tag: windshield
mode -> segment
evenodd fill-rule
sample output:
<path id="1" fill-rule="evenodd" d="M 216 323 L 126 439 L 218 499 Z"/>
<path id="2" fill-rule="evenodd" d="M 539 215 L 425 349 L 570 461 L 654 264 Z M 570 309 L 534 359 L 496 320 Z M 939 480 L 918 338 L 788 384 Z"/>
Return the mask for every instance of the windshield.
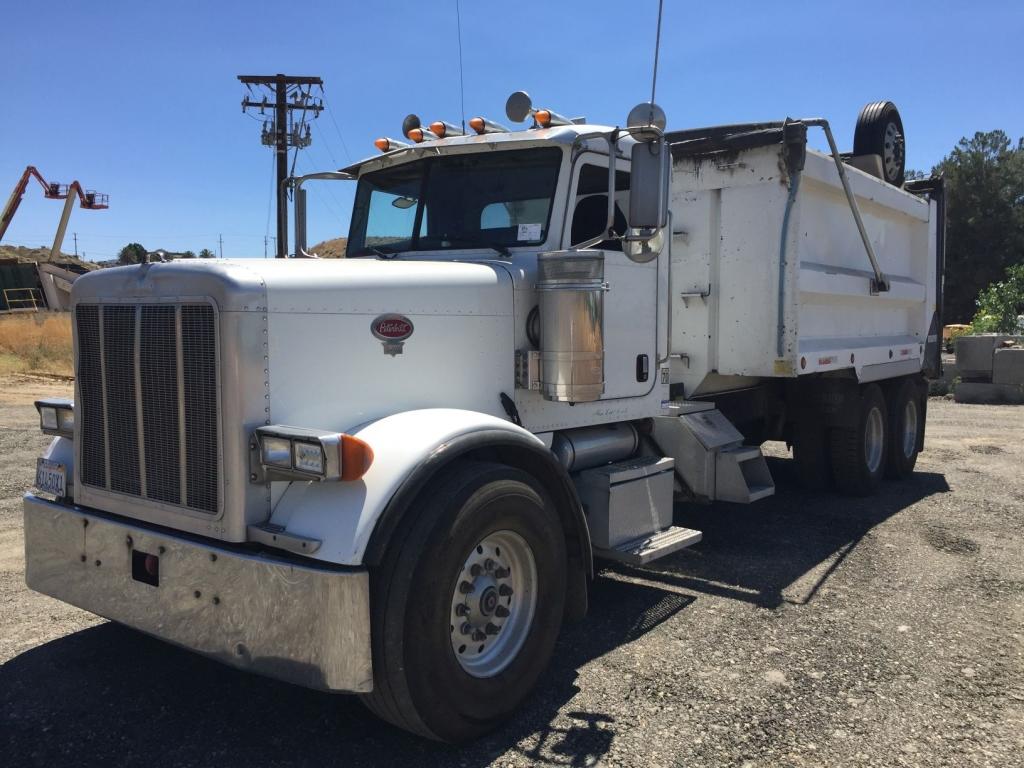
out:
<path id="1" fill-rule="evenodd" d="M 363 175 L 358 183 L 348 246 L 349 256 L 424 250 L 437 250 L 482 247 L 504 252 L 507 247 L 541 244 L 546 240 L 562 151 L 557 146 L 530 149 L 433 156 Z"/>

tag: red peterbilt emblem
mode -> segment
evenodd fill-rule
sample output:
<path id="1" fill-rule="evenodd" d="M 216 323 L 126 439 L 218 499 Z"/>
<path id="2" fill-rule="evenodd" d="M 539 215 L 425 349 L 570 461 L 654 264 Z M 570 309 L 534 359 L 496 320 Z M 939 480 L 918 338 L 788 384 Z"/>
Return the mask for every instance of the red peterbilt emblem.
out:
<path id="1" fill-rule="evenodd" d="M 385 353 L 394 356 L 402 353 L 405 340 L 412 335 L 414 327 L 411 321 L 403 315 L 395 314 L 387 314 L 379 316 L 372 321 L 370 328 L 374 337 L 381 341 Z"/>

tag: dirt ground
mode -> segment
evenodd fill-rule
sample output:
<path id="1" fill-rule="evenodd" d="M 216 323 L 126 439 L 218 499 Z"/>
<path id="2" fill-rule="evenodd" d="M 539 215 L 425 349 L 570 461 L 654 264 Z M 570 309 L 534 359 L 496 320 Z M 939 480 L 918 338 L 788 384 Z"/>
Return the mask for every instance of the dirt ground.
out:
<path id="1" fill-rule="evenodd" d="M 6 765 L 387 766 L 583 765 L 662 766 L 1023 766 L 1024 755 L 1024 408 L 963 405 L 931 399 L 927 443 L 912 481 L 886 485 L 876 498 L 854 500 L 799 491 L 786 453 L 775 445 L 770 465 L 778 484 L 777 496 L 754 505 L 679 506 L 677 521 L 705 532 L 702 544 L 642 569 L 618 567 L 602 571 L 593 584 L 591 615 L 562 634 L 548 678 L 525 708 L 494 735 L 461 749 L 425 742 L 379 723 L 352 697 L 320 694 L 228 669 L 34 593 L 24 588 L 20 495 L 32 483 L 35 459 L 44 446 L 31 402 L 36 396 L 68 393 L 67 384 L 7 379 L 0 381 L 0 760 Z"/>

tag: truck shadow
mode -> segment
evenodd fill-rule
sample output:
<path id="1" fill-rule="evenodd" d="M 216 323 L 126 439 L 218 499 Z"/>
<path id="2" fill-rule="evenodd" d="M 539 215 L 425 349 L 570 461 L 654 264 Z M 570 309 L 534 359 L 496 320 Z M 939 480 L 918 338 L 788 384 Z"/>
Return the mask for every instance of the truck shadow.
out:
<path id="1" fill-rule="evenodd" d="M 0 746 L 9 765 L 79 766 L 85 764 L 234 766 L 321 765 L 486 766 L 502 755 L 519 755 L 519 761 L 574 766 L 592 765 L 609 750 L 616 733 L 615 719 L 599 711 L 564 710 L 579 691 L 576 671 L 589 661 L 638 638 L 695 601 L 693 597 L 617 579 L 599 578 L 594 585 L 591 614 L 585 622 L 566 628 L 558 642 L 553 663 L 536 693 L 505 727 L 474 743 L 459 747 L 433 743 L 405 733 L 377 720 L 352 696 L 323 694 L 235 670 L 110 622 L 101 624 L 32 648 L 0 666 Z"/>
<path id="2" fill-rule="evenodd" d="M 716 503 L 712 505 L 678 504 L 675 511 L 675 523 L 704 532 L 701 544 L 640 569 L 616 567 L 621 573 L 642 576 L 644 580 L 690 591 L 746 601 L 769 609 L 784 603 L 804 604 L 811 600 L 827 579 L 876 526 L 928 496 L 951 491 L 943 475 L 918 471 L 905 481 L 884 483 L 877 494 L 862 498 L 841 497 L 833 492 L 814 493 L 800 488 L 792 459 L 768 458 L 769 468 L 777 483 L 775 495 L 751 505 Z"/>
<path id="3" fill-rule="evenodd" d="M 941 474 L 917 473 L 909 482 L 885 485 L 879 495 L 864 500 L 799 491 L 788 460 L 771 460 L 773 474 L 780 482 L 776 496 L 753 505 L 676 506 L 677 523 L 705 531 L 702 544 L 642 568 L 614 566 L 600 572 L 592 587 L 590 616 L 583 622 L 565 629 L 557 644 L 553 664 L 535 695 L 501 730 L 462 748 L 432 743 L 397 730 L 371 716 L 354 697 L 318 693 L 234 670 L 108 622 L 40 645 L 0 665 L 0 748 L 9 764 L 79 765 L 83 764 L 265 766 L 290 765 L 487 765 L 504 756 L 534 764 L 591 766 L 607 753 L 622 726 L 607 713 L 571 706 L 579 691 L 578 670 L 589 662 L 644 635 L 706 595 L 742 600 L 771 609 L 785 601 L 800 604 L 812 599 L 822 583 L 875 526 L 927 496 L 950 490 Z"/>

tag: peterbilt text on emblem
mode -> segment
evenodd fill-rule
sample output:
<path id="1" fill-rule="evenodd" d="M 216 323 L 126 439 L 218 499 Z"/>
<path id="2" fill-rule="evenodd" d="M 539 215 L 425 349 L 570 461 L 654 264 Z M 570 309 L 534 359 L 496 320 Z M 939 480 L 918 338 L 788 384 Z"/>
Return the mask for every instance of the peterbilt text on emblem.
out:
<path id="1" fill-rule="evenodd" d="M 404 341 L 412 335 L 414 327 L 411 321 L 403 315 L 397 314 L 385 314 L 377 317 L 371 322 L 370 330 L 373 336 L 382 342 L 383 349 L 386 354 L 393 356 L 403 353 Z"/>

